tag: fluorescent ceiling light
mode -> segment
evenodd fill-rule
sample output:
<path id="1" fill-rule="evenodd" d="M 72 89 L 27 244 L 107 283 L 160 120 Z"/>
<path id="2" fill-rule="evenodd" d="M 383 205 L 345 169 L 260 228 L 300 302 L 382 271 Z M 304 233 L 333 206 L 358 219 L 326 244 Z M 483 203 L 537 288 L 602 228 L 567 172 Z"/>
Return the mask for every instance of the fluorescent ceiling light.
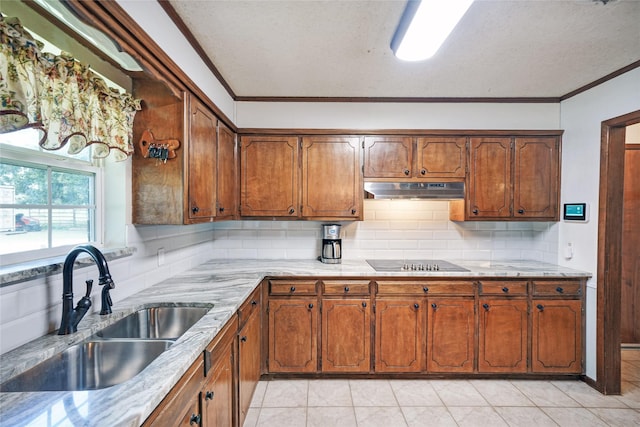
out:
<path id="1" fill-rule="evenodd" d="M 433 56 L 454 28 L 470 6 L 473 0 L 409 0 L 391 43 L 391 48 L 397 58 L 408 61 L 418 61 L 427 59 Z"/>

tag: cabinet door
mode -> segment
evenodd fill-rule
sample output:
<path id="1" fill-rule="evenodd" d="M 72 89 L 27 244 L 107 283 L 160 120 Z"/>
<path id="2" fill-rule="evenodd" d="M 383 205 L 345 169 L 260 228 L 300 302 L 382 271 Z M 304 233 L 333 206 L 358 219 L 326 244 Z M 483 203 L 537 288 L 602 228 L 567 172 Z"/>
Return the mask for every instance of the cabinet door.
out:
<path id="1" fill-rule="evenodd" d="M 299 145 L 297 137 L 273 137 L 251 136 L 241 138 L 241 176 L 240 180 L 241 190 L 241 216 L 250 216 L 299 217 L 299 184 L 298 161 Z"/>
<path id="2" fill-rule="evenodd" d="M 474 304 L 473 299 L 453 298 L 428 298 L 429 306 L 427 310 L 428 315 L 427 324 L 427 372 L 473 372 L 474 366 L 474 337 L 475 333 Z"/>
<path id="3" fill-rule="evenodd" d="M 358 137 L 304 137 L 302 141 L 302 215 L 307 218 L 335 218 L 356 219 L 362 217 L 363 193 L 360 146 Z"/>
<path id="4" fill-rule="evenodd" d="M 352 299 L 324 299 L 322 309 L 322 372 L 369 372 L 370 368 L 371 338 L 371 310 L 368 298 L 356 298 Z"/>
<path id="5" fill-rule="evenodd" d="M 413 175 L 412 171 L 414 162 L 413 157 L 413 145 L 412 138 L 408 137 L 378 136 L 367 136 L 364 141 L 364 178 L 408 178 Z"/>
<path id="6" fill-rule="evenodd" d="M 510 300 L 503 298 L 490 299 L 481 297 L 479 311 L 479 335 L 478 372 L 506 372 L 513 373 L 527 372 L 528 317 L 526 300 Z"/>
<path id="7" fill-rule="evenodd" d="M 558 220 L 558 192 L 559 170 L 558 139 L 554 137 L 540 137 L 538 138 L 516 138 L 514 148 L 514 183 L 513 194 L 514 200 L 513 217 L 518 218 L 534 218 L 554 220 Z"/>
<path id="8" fill-rule="evenodd" d="M 238 364 L 239 396 L 239 425 L 242 426 L 246 417 L 255 388 L 260 378 L 260 366 L 262 358 L 260 340 L 261 340 L 260 317 L 260 309 L 253 311 L 239 334 Z"/>
<path id="9" fill-rule="evenodd" d="M 512 198 L 511 179 L 511 138 L 470 138 L 469 181 L 467 215 L 469 219 L 480 218 L 507 218 L 511 216 L 511 202 Z"/>
<path id="10" fill-rule="evenodd" d="M 227 345 L 226 349 L 219 357 L 207 374 L 207 378 L 200 396 L 202 408 L 202 425 L 206 427 L 214 426 L 219 427 L 229 427 L 233 425 L 233 367 L 232 350 L 230 345 Z"/>
<path id="11" fill-rule="evenodd" d="M 532 372 L 582 373 L 582 305 L 580 300 L 553 300 L 533 299 L 532 304 Z"/>
<path id="12" fill-rule="evenodd" d="M 439 137 L 423 137 L 417 139 L 417 152 L 416 150 L 417 162 L 416 172 L 418 177 L 431 178 L 464 178 L 466 171 L 466 138 L 462 137 L 457 138 L 453 137 L 449 138 Z"/>
<path id="13" fill-rule="evenodd" d="M 269 324 L 269 351 L 268 368 L 270 372 L 294 372 L 299 373 L 316 372 L 318 367 L 317 348 L 317 329 L 318 315 L 317 302 L 315 298 L 302 298 L 276 299 L 272 298 L 269 302 L 268 310 Z"/>
<path id="14" fill-rule="evenodd" d="M 425 329 L 426 319 L 424 298 L 393 299 L 377 298 L 376 303 L 375 354 L 375 372 L 421 372 L 424 368 L 424 356 L 426 347 L 425 340 Z"/>
<path id="15" fill-rule="evenodd" d="M 236 135 L 228 128 L 221 123 L 218 124 L 217 174 L 217 205 L 216 216 L 218 219 L 225 218 L 231 219 L 237 215 L 237 198 L 236 185 L 237 179 L 236 175 L 237 169 L 236 144 Z"/>
<path id="16" fill-rule="evenodd" d="M 188 147 L 188 205 L 185 217 L 189 218 L 189 222 L 211 221 L 215 214 L 216 180 L 216 131 L 217 119 L 207 108 L 194 97 L 190 97 L 190 105 L 189 136 Z"/>

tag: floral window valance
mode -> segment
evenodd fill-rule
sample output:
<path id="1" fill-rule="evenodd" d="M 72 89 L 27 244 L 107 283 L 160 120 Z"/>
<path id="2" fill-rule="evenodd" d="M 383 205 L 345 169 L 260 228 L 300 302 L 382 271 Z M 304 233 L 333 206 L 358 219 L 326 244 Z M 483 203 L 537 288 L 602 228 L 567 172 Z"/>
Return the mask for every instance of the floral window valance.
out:
<path id="1" fill-rule="evenodd" d="M 132 134 L 134 116 L 140 108 L 140 102 L 127 93 L 122 93 L 108 86 L 101 77 L 66 53 L 56 55 L 42 51 L 42 43 L 34 39 L 21 25 L 17 18 L 0 17 L 0 134 L 28 128 L 38 129 L 41 133 L 40 146 L 47 150 L 57 150 L 67 145 L 69 154 L 75 154 L 92 144 L 94 158 L 103 158 L 112 153 L 116 160 L 124 160 L 133 153 Z"/>

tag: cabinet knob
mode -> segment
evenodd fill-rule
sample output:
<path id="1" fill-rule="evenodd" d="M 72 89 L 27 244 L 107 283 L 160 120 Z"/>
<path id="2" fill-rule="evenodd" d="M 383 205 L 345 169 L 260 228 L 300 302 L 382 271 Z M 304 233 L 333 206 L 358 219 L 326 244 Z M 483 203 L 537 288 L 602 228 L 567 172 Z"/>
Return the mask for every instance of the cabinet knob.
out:
<path id="1" fill-rule="evenodd" d="M 193 207 L 192 208 L 192 213 L 195 214 L 199 212 L 199 207 L 195 206 Z"/>
<path id="2" fill-rule="evenodd" d="M 476 215 L 478 214 L 478 209 L 473 209 L 472 212 L 475 216 Z"/>
<path id="3" fill-rule="evenodd" d="M 482 305 L 483 308 L 487 311 L 489 311 L 489 305 L 485 303 L 485 304 Z"/>
<path id="4" fill-rule="evenodd" d="M 251 304 L 252 306 L 256 306 L 257 305 L 257 301 L 253 300 L 252 299 Z"/>
<path id="5" fill-rule="evenodd" d="M 345 286 L 344 289 L 345 292 L 349 292 L 350 290 L 351 289 L 347 286 Z"/>
<path id="6" fill-rule="evenodd" d="M 205 400 L 212 400 L 214 396 L 214 392 L 212 391 L 207 391 L 205 394 Z"/>
<path id="7" fill-rule="evenodd" d="M 543 310 L 544 312 L 544 306 L 540 304 L 539 304 L 536 306 L 538 310 L 542 312 Z"/>
<path id="8" fill-rule="evenodd" d="M 419 307 L 420 307 L 418 303 L 414 303 L 414 307 L 415 309 L 419 309 Z"/>
<path id="9" fill-rule="evenodd" d="M 420 175 L 426 175 L 426 171 L 425 169 L 421 169 L 420 173 L 422 174 Z"/>
<path id="10" fill-rule="evenodd" d="M 295 213 L 295 209 L 294 208 L 290 208 L 289 213 L 291 215 L 293 215 Z"/>
<path id="11" fill-rule="evenodd" d="M 556 290 L 558 293 L 563 293 L 564 291 L 562 287 L 557 287 Z"/>
<path id="12" fill-rule="evenodd" d="M 403 172 L 407 177 L 410 173 L 410 170 L 408 169 L 404 169 Z"/>
<path id="13" fill-rule="evenodd" d="M 219 212 L 223 213 L 225 209 L 225 208 L 221 206 L 220 208 L 219 206 Z"/>
<path id="14" fill-rule="evenodd" d="M 507 287 L 503 287 L 502 290 L 504 293 L 508 293 L 509 292 L 509 288 Z"/>
<path id="15" fill-rule="evenodd" d="M 431 306 L 435 311 L 437 309 L 437 305 L 436 303 L 432 303 Z"/>
<path id="16" fill-rule="evenodd" d="M 200 425 L 201 421 L 201 415 L 199 414 L 192 414 L 190 418 L 189 425 Z"/>
<path id="17" fill-rule="evenodd" d="M 296 289 L 295 286 L 291 286 L 290 288 L 290 292 L 293 292 L 291 293 L 295 292 Z"/>
<path id="18" fill-rule="evenodd" d="M 308 306 L 309 309 L 312 309 L 314 306 L 311 302 Z"/>
<path id="19" fill-rule="evenodd" d="M 362 302 L 362 307 L 365 308 L 367 307 L 367 303 L 366 302 Z"/>
<path id="20" fill-rule="evenodd" d="M 429 289 L 428 287 L 423 287 L 423 291 L 424 293 L 428 293 Z"/>
<path id="21" fill-rule="evenodd" d="M 519 209 L 518 212 L 520 214 L 524 214 L 525 213 L 524 209 Z"/>
<path id="22" fill-rule="evenodd" d="M 355 215 L 357 211 L 356 209 L 352 209 L 351 212 L 352 215 Z"/>
<path id="23" fill-rule="evenodd" d="M 241 342 L 246 342 L 247 340 L 247 336 L 242 336 L 240 339 Z"/>

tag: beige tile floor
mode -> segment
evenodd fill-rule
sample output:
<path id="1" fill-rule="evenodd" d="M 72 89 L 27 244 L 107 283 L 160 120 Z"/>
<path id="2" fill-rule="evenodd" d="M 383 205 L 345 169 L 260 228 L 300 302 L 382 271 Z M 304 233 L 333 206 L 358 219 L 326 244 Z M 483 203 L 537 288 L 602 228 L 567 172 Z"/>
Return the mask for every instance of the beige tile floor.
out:
<path id="1" fill-rule="evenodd" d="M 578 427 L 601 426 L 640 426 L 640 349 L 622 351 L 622 396 L 604 396 L 581 381 L 487 380 L 283 380 L 261 381 L 256 389 L 244 427 L 337 427 L 492 426 L 559 426 Z"/>

